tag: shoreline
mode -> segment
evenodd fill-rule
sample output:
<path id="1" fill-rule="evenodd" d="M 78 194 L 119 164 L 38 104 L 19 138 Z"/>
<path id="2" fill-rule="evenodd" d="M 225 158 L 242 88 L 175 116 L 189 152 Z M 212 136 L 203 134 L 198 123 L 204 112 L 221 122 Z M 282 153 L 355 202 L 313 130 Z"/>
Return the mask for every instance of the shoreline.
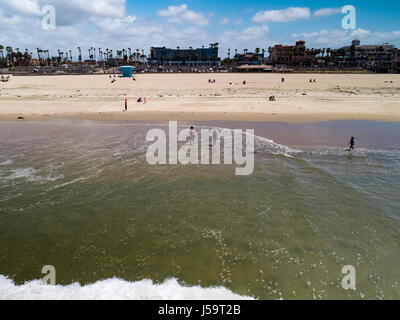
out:
<path id="1" fill-rule="evenodd" d="M 304 114 L 306 115 L 292 114 L 232 113 L 231 114 L 214 112 L 213 113 L 205 112 L 145 112 L 130 111 L 126 112 L 113 112 L 91 113 L 42 114 L 12 114 L 0 115 L 0 122 L 11 121 L 23 122 L 24 121 L 62 120 L 85 120 L 102 121 L 106 122 L 111 121 L 201 121 L 222 121 L 226 122 L 235 121 L 258 122 L 275 122 L 298 123 L 318 123 L 330 121 L 365 121 L 388 122 L 400 122 L 400 116 L 378 115 L 354 115 L 324 114 Z M 18 117 L 23 117 L 23 119 L 18 119 Z"/>

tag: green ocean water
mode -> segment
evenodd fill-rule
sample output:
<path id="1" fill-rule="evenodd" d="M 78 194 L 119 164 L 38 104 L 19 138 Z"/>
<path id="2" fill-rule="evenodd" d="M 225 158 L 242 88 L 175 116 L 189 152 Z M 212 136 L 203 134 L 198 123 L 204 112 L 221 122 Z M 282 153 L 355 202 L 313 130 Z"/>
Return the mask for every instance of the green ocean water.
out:
<path id="1" fill-rule="evenodd" d="M 106 123 L 86 121 L 50 121 L 46 122 L 0 122 L 0 274 L 13 280 L 17 285 L 42 277 L 41 270 L 44 265 L 54 265 L 57 271 L 57 283 L 63 285 L 79 282 L 83 285 L 106 279 L 117 278 L 132 282 L 148 279 L 158 283 L 175 277 L 182 286 L 222 286 L 238 294 L 263 299 L 400 299 L 400 144 L 380 147 L 361 146 L 351 157 L 341 147 L 329 145 L 287 146 L 271 142 L 267 136 L 256 136 L 255 172 L 249 176 L 236 176 L 233 165 L 177 165 L 149 166 L 145 157 L 148 144 L 145 139 L 146 131 L 155 127 L 166 128 L 165 124 L 123 123 Z M 342 287 L 342 268 L 347 265 L 355 266 L 357 273 L 357 291 L 345 291 Z M 266 124 L 257 124 L 260 133 Z M 218 126 L 231 127 L 228 122 Z M 397 135 L 400 125 L 395 125 Z"/>

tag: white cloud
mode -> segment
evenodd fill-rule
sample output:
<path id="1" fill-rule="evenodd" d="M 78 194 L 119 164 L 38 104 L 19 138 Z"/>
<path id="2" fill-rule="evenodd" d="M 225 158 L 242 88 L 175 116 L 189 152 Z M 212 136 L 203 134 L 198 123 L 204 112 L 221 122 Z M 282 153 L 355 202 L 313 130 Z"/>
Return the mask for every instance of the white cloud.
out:
<path id="1" fill-rule="evenodd" d="M 249 40 L 253 40 L 258 39 L 262 42 L 262 38 L 267 36 L 269 32 L 269 27 L 266 25 L 260 27 L 256 26 L 250 27 L 242 31 L 238 34 L 238 40 L 244 41 Z"/>
<path id="2" fill-rule="evenodd" d="M 90 0 L 70 0 L 66 1 L 62 0 L 20 0 L 14 1 L 4 0 L 0 0 L 1 7 L 6 13 L 32 15 L 41 15 L 41 8 L 50 4 L 55 7 L 57 14 L 62 16 L 66 13 L 72 13 L 74 12 L 79 14 L 82 12 L 89 16 L 123 17 L 125 13 L 125 6 L 126 0 L 98 0 L 94 1 Z"/>
<path id="3" fill-rule="evenodd" d="M 222 25 L 226 25 L 229 24 L 230 20 L 227 18 L 223 18 L 220 20 L 220 24 Z"/>
<path id="4" fill-rule="evenodd" d="M 314 16 L 319 17 L 328 16 L 340 13 L 341 12 L 341 8 L 323 8 L 314 12 Z"/>
<path id="5" fill-rule="evenodd" d="M 262 23 L 271 22 L 287 22 L 301 20 L 305 19 L 309 19 L 311 15 L 310 9 L 301 7 L 291 7 L 284 9 L 280 10 L 260 11 L 253 17 L 253 21 Z"/>
<path id="6" fill-rule="evenodd" d="M 41 14 L 41 8 L 38 0 L 19 0 L 15 1 L 5 0 L 0 0 L 0 4 L 2 9 L 8 11 L 12 13 L 23 15 L 36 15 L 36 16 Z"/>
<path id="7" fill-rule="evenodd" d="M 227 48 L 231 48 L 231 55 L 234 56 L 234 49 L 238 49 L 238 52 L 242 52 L 243 49 L 249 49 L 250 51 L 254 51 L 256 47 L 266 48 L 273 43 L 269 38 L 269 28 L 266 24 L 262 26 L 255 26 L 247 28 L 243 30 L 231 30 L 225 31 L 218 35 L 217 38 L 220 43 L 221 52 L 221 56 L 226 56 Z"/>
<path id="8" fill-rule="evenodd" d="M 41 12 L 42 8 L 50 3 L 56 8 L 57 26 L 63 26 L 74 25 L 74 24 L 87 22 L 97 17 L 108 17 L 123 18 L 125 15 L 125 8 L 126 0 L 98 0 L 94 1 L 90 0 L 51 0 L 16 0 L 12 1 L 8 0 L 0 0 L 0 7 L 7 16 L 11 16 L 15 15 L 29 17 L 41 17 L 42 13 Z"/>
<path id="9" fill-rule="evenodd" d="M 41 26 L 42 15 L 36 16 L 33 11 L 21 13 L 9 6 L 0 7 L 0 44 L 23 50 L 27 47 L 36 57 L 36 48 L 49 49 L 51 55 L 56 55 L 57 49 L 66 52 L 71 49 L 75 61 L 78 54 L 77 47 L 81 46 L 84 59 L 89 55 L 87 49 L 91 47 L 118 50 L 129 47 L 133 49 L 139 48 L 148 51 L 151 46 L 186 47 L 190 46 L 197 47 L 219 41 L 216 37 L 209 35 L 201 25 L 193 25 L 188 27 L 184 25 L 176 26 L 168 23 L 152 20 L 148 20 L 132 15 L 125 15 L 125 1 L 118 0 L 108 3 L 117 4 L 124 4 L 115 11 L 108 11 L 104 6 L 90 7 L 93 13 L 87 14 L 87 8 L 82 9 L 70 4 L 76 0 L 71 0 L 63 5 L 73 13 L 73 19 L 60 24 L 60 14 L 57 9 L 57 23 L 56 30 L 43 30 Z"/>
<path id="10" fill-rule="evenodd" d="M 49 49 L 51 54 L 56 55 L 57 48 L 63 51 L 71 50 L 76 60 L 78 46 L 82 47 L 84 56 L 87 57 L 89 47 L 116 49 L 120 49 L 130 47 L 134 49 L 138 48 L 147 50 L 152 46 L 161 46 L 186 48 L 190 46 L 197 47 L 206 46 L 210 43 L 220 42 L 220 56 L 226 56 L 227 48 L 238 49 L 240 53 L 245 47 L 252 51 L 257 47 L 266 48 L 282 41 L 281 39 L 271 39 L 268 26 L 264 23 L 246 28 L 237 26 L 243 22 L 232 17 L 228 23 L 232 28 L 225 27 L 226 31 L 219 33 L 213 32 L 205 28 L 211 15 L 205 15 L 190 11 L 186 5 L 169 8 L 161 12 L 167 21 L 161 18 L 148 20 L 132 14 L 126 15 L 126 0 L 100 0 L 96 1 L 88 0 L 22 0 L 18 1 L 0 0 L 0 44 L 23 50 L 28 47 L 31 52 L 35 52 L 36 48 Z M 362 29 L 348 31 L 340 30 L 322 30 L 317 32 L 293 34 L 293 40 L 306 39 L 308 47 L 329 47 L 333 48 L 345 45 L 349 45 L 354 38 L 360 38 L 363 44 L 388 42 L 400 45 L 400 31 L 386 32 L 374 32 Z M 51 1 L 57 10 L 57 30 L 47 31 L 41 28 L 41 6 Z M 295 14 L 289 14 L 286 10 L 279 10 L 278 17 L 268 21 L 287 21 L 295 18 Z M 178 19 L 181 24 L 168 23 L 169 19 Z M 226 22 L 225 18 L 215 23 Z"/>
<path id="11" fill-rule="evenodd" d="M 189 10 L 187 4 L 183 4 L 179 6 L 170 6 L 165 10 L 160 10 L 157 14 L 162 17 L 166 17 L 168 22 L 173 23 L 181 24 L 185 22 L 188 22 L 199 25 L 208 25 L 209 21 L 202 13 L 199 13 Z"/>

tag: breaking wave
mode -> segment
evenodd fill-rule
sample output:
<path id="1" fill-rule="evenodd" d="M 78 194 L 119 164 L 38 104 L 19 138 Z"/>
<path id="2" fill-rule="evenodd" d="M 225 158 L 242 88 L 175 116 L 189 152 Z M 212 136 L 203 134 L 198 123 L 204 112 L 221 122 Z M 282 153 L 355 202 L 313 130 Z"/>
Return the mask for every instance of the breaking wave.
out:
<path id="1" fill-rule="evenodd" d="M 187 287 L 180 285 L 176 279 L 169 279 L 161 284 L 156 284 L 151 280 L 144 280 L 136 282 L 130 282 L 116 278 L 99 281 L 93 284 L 83 286 L 78 283 L 64 286 L 60 285 L 54 286 L 45 285 L 41 280 L 37 280 L 31 281 L 19 286 L 15 285 L 13 281 L 3 276 L 0 276 L 0 300 L 104 300 L 253 300 L 253 298 L 235 294 L 229 290 L 223 287 L 208 288 L 194 287 Z"/>

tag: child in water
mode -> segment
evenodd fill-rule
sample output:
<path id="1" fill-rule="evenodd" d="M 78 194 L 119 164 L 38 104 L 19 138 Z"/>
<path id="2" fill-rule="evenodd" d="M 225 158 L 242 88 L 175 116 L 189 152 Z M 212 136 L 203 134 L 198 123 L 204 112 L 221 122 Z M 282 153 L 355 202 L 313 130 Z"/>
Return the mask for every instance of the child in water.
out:
<path id="1" fill-rule="evenodd" d="M 354 151 L 355 149 L 355 138 L 353 137 L 351 137 L 351 139 L 349 143 L 349 147 L 350 145 L 349 151 Z"/>

